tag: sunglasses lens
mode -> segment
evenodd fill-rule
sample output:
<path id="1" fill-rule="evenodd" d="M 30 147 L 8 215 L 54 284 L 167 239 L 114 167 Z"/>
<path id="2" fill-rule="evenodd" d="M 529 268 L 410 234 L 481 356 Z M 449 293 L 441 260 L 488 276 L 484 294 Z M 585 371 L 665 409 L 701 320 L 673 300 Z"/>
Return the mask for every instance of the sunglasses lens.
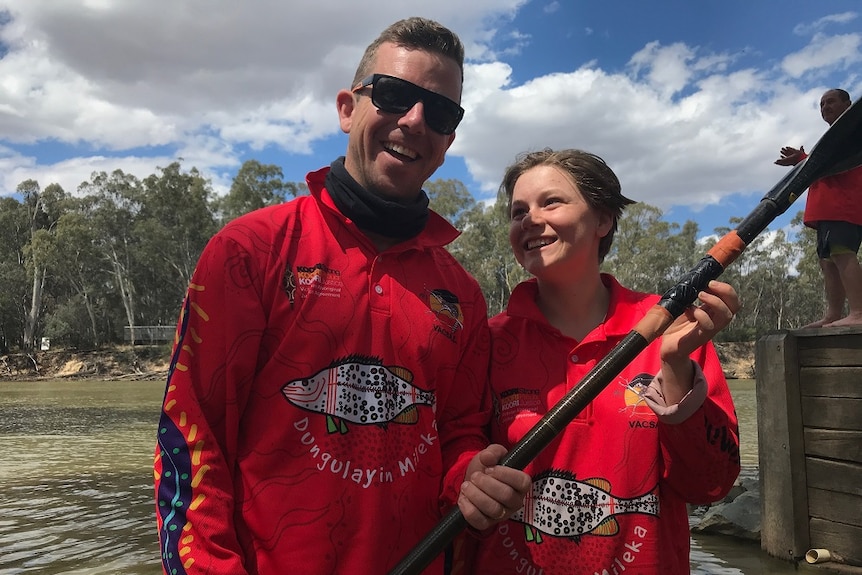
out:
<path id="1" fill-rule="evenodd" d="M 455 131 L 461 119 L 463 113 L 460 107 L 454 104 L 455 103 L 441 96 L 436 99 L 429 99 L 425 104 L 425 113 L 426 121 L 431 128 L 443 134 L 450 134 Z"/>
<path id="2" fill-rule="evenodd" d="M 425 120 L 430 128 L 444 135 L 452 134 L 463 116 L 463 111 L 457 104 L 438 94 L 423 89 L 399 78 L 384 76 L 379 76 L 374 83 L 372 91 L 372 103 L 381 110 L 388 113 L 403 113 L 409 111 L 418 101 L 423 100 L 425 111 Z"/>
<path id="3" fill-rule="evenodd" d="M 414 106 L 419 99 L 419 95 L 412 85 L 395 78 L 389 77 L 379 77 L 373 86 L 372 93 L 372 100 L 375 106 L 388 113 L 404 113 Z"/>

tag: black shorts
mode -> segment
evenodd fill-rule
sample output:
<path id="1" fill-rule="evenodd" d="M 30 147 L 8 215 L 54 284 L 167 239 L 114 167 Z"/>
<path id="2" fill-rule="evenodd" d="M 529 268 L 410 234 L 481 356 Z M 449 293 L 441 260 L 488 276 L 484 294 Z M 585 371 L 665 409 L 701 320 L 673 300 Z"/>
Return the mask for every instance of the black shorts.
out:
<path id="1" fill-rule="evenodd" d="M 817 256 L 822 259 L 829 259 L 833 253 L 857 253 L 862 243 L 862 226 L 842 221 L 820 221 L 817 225 Z"/>

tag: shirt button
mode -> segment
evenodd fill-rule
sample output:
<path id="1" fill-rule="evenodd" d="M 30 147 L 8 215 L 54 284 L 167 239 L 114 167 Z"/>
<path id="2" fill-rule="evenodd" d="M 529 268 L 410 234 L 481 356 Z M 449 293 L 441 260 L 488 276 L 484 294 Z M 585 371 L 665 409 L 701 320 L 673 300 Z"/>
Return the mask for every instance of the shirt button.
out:
<path id="1" fill-rule="evenodd" d="M 579 359 L 580 358 L 576 355 L 572 355 L 571 358 L 572 363 L 577 363 Z"/>
<path id="2" fill-rule="evenodd" d="M 380 285 L 376 285 L 374 288 L 375 292 L 379 295 L 380 295 L 383 293 L 383 289 Z"/>

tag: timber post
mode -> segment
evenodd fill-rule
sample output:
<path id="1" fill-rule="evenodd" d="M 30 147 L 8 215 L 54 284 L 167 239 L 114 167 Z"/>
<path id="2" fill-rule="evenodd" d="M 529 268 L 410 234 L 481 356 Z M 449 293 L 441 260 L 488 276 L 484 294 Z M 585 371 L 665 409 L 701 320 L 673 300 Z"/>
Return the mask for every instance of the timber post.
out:
<path id="1" fill-rule="evenodd" d="M 862 327 L 812 329 L 769 333 L 757 342 L 755 354 L 759 466 L 761 505 L 761 548 L 772 556 L 797 561 L 813 549 L 830 551 L 833 561 L 862 566 Z"/>

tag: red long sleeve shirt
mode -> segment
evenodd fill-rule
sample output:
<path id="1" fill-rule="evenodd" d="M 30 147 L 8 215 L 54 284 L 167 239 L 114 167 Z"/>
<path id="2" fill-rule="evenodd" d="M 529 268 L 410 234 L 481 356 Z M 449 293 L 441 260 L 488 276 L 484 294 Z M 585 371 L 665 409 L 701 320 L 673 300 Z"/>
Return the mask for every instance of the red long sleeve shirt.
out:
<path id="1" fill-rule="evenodd" d="M 679 575 L 689 573 L 689 530 L 686 502 L 703 503 L 718 500 L 728 492 L 740 470 L 737 420 L 730 394 L 712 344 L 701 347 L 692 357 L 702 369 L 707 384 L 706 399 L 689 417 L 677 425 L 664 424 L 643 400 L 643 392 L 661 368 L 657 339 L 623 370 L 526 469 L 534 483 L 524 508 L 479 541 L 474 567 L 463 572 L 476 574 L 609 575 Z M 490 377 L 496 410 L 492 422 L 492 441 L 512 447 L 621 340 L 657 301 L 659 296 L 636 293 L 621 286 L 612 276 L 602 275 L 611 295 L 607 319 L 579 342 L 564 336 L 547 322 L 535 302 L 536 280 L 521 283 L 513 292 L 507 310 L 490 321 L 493 349 Z"/>
<path id="2" fill-rule="evenodd" d="M 483 431 L 491 411 L 486 381 L 489 351 L 486 305 L 478 285 L 444 248 L 458 232 L 433 212 L 423 233 L 380 254 L 361 231 L 335 208 L 323 186 L 328 167 L 307 176 L 311 195 L 249 214 L 230 223 L 211 240 L 200 258 L 184 303 L 161 416 L 154 470 L 161 551 L 165 574 L 384 574 L 439 522 L 443 510 L 454 503 L 470 457 L 488 444 Z M 441 574 L 442 559 L 424 573 Z"/>

